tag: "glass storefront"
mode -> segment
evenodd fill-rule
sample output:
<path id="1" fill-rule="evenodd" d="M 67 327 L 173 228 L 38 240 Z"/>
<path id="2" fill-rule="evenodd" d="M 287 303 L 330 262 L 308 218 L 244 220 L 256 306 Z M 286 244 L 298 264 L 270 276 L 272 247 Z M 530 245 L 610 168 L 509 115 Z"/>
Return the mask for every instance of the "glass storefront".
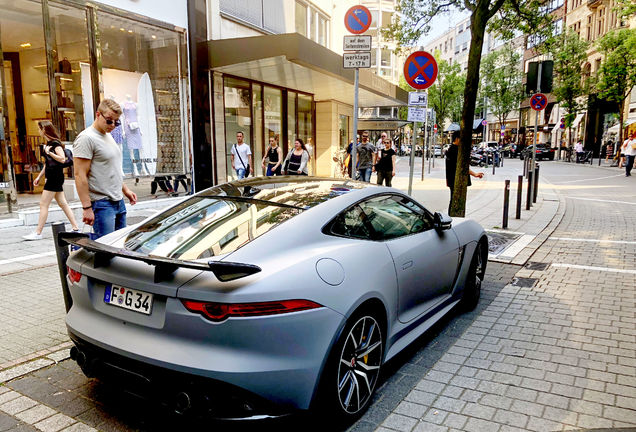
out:
<path id="1" fill-rule="evenodd" d="M 113 137 L 121 145 L 123 157 L 122 169 L 127 182 L 138 183 L 140 177 L 147 176 L 147 182 L 158 176 L 182 176 L 188 174 L 191 167 L 187 113 L 187 63 L 185 59 L 185 31 L 150 19 L 146 22 L 126 18 L 127 12 L 114 8 L 81 3 L 28 1 L 0 0 L 0 55 L 3 59 L 0 77 L 0 163 L 0 214 L 11 211 L 11 204 L 18 204 L 22 193 L 40 193 L 43 182 L 37 187 L 33 187 L 33 179 L 43 167 L 42 140 L 38 135 L 37 121 L 50 120 L 58 127 L 63 143 L 69 147 L 80 132 L 93 123 L 98 98 L 114 98 L 124 109 L 122 126 L 113 132 Z M 137 193 L 141 200 L 150 195 L 149 191 L 138 189 Z M 65 173 L 72 179 L 72 168 Z"/>
<path id="2" fill-rule="evenodd" d="M 235 171 L 231 165 L 231 150 L 236 141 L 236 133 L 241 130 L 244 134 L 244 141 L 249 145 L 252 152 L 255 176 L 264 175 L 261 162 L 270 138 L 277 139 L 285 156 L 297 137 L 302 138 L 308 148 L 311 158 L 309 166 L 310 175 L 315 171 L 314 142 L 314 117 L 313 96 L 286 89 L 228 76 L 223 76 L 223 97 L 225 153 L 225 160 L 228 180 L 237 178 Z M 219 182 L 226 181 L 219 178 Z"/>

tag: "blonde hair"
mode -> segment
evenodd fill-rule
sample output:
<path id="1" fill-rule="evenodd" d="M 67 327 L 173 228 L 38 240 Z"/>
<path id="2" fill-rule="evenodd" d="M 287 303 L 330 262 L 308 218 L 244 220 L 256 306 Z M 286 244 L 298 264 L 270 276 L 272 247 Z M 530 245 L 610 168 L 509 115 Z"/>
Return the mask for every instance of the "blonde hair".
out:
<path id="1" fill-rule="evenodd" d="M 117 115 L 121 115 L 122 113 L 122 109 L 120 105 L 115 101 L 111 99 L 103 99 L 100 103 L 97 110 L 103 114 L 105 113 L 103 112 L 109 110 L 111 111 Z"/>

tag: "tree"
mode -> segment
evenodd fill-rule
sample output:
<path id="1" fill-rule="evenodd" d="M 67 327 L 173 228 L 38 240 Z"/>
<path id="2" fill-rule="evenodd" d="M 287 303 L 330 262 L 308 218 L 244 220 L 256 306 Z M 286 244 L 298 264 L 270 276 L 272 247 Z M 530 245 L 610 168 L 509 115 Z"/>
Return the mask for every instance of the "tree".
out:
<path id="1" fill-rule="evenodd" d="M 524 91 L 522 83 L 521 54 L 515 51 L 510 44 L 505 44 L 502 48 L 487 55 L 482 61 L 482 92 L 488 99 L 490 109 L 495 115 L 502 126 L 511 112 L 518 108 L 524 97 Z"/>
<path id="2" fill-rule="evenodd" d="M 437 123 L 441 129 L 447 119 L 452 119 L 452 108 L 458 106 L 464 89 L 465 78 L 461 75 L 459 63 L 450 64 L 447 60 L 439 60 L 440 54 L 438 50 L 435 55 L 438 65 L 438 76 L 435 82 L 428 90 L 429 106 L 435 109 L 437 117 Z"/>
<path id="3" fill-rule="evenodd" d="M 547 41 L 546 50 L 552 53 L 554 61 L 554 80 L 552 92 L 561 106 L 567 113 L 564 117 L 565 127 L 569 129 L 569 147 L 572 147 L 572 126 L 577 113 L 584 107 L 580 97 L 588 94 L 589 82 L 585 76 L 583 69 L 587 56 L 588 42 L 581 39 L 576 32 L 570 31 Z"/>
<path id="4" fill-rule="evenodd" d="M 636 29 L 623 29 L 617 31 L 607 32 L 597 43 L 598 49 L 605 55 L 599 71 L 597 87 L 598 95 L 607 101 L 616 102 L 619 110 L 619 143 L 623 138 L 623 122 L 625 101 L 636 83 Z"/>
<path id="5" fill-rule="evenodd" d="M 460 149 L 458 153 L 455 186 L 450 210 L 451 216 L 465 216 L 467 186 L 472 136 L 472 129 L 479 78 L 482 49 L 487 25 L 504 37 L 510 39 L 515 30 L 528 34 L 533 33 L 533 29 L 548 29 L 551 20 L 549 15 L 538 13 L 543 0 L 400 0 L 393 22 L 382 32 L 386 39 L 395 41 L 398 48 L 415 44 L 421 35 L 429 30 L 429 24 L 433 17 L 456 8 L 470 11 L 471 41 L 470 45 L 462 111 Z"/>

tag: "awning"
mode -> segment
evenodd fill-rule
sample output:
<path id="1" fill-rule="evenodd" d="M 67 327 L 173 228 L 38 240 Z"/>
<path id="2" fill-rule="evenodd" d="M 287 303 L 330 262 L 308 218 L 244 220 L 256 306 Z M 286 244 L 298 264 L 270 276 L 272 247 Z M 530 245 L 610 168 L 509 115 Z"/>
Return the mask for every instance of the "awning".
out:
<path id="1" fill-rule="evenodd" d="M 460 125 L 457 123 L 451 123 L 445 130 L 444 132 L 448 132 L 459 131 L 460 129 Z"/>
<path id="2" fill-rule="evenodd" d="M 388 131 L 397 129 L 411 123 L 407 121 L 401 120 L 377 119 L 358 119 L 358 130 L 369 130 L 375 131 L 377 130 Z"/>
<path id="3" fill-rule="evenodd" d="M 482 123 L 483 119 L 475 119 L 473 122 L 473 132 L 475 132 L 479 131 L 482 126 Z"/>
<path id="4" fill-rule="evenodd" d="M 335 100 L 353 106 L 354 92 L 354 70 L 343 68 L 343 57 L 328 49 L 296 33 L 282 34 L 208 41 L 199 45 L 197 49 L 207 49 L 208 69 L 243 78 L 262 82 L 314 94 L 315 101 Z M 408 92 L 372 73 L 369 69 L 359 69 L 359 92 L 358 101 L 359 107 L 388 106 L 407 106 Z"/>
<path id="5" fill-rule="evenodd" d="M 579 114 L 578 113 L 572 125 L 573 128 L 575 128 L 578 126 L 585 114 L 583 113 Z"/>
<path id="6" fill-rule="evenodd" d="M 624 122 L 624 129 L 632 124 L 636 123 L 636 118 L 629 118 L 625 121 Z M 608 129 L 607 133 L 618 133 L 619 131 L 619 124 L 616 124 Z"/>

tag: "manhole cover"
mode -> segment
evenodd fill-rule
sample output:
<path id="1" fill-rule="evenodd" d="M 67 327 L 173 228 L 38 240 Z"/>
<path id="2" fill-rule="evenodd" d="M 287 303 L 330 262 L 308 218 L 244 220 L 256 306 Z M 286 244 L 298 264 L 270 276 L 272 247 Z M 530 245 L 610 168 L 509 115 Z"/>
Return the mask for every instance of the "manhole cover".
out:
<path id="1" fill-rule="evenodd" d="M 489 254 L 493 255 L 497 255 L 503 251 L 507 247 L 517 239 L 520 236 L 516 234 L 503 233 L 499 232 L 487 232 L 488 239 L 489 245 Z"/>
<path id="2" fill-rule="evenodd" d="M 533 278 L 515 277 L 513 280 L 512 285 L 520 287 L 533 287 L 536 282 L 537 282 L 537 278 Z"/>
<path id="3" fill-rule="evenodd" d="M 546 269 L 549 265 L 548 263 L 534 262 L 529 262 L 526 266 L 527 269 L 531 270 L 542 271 Z"/>

